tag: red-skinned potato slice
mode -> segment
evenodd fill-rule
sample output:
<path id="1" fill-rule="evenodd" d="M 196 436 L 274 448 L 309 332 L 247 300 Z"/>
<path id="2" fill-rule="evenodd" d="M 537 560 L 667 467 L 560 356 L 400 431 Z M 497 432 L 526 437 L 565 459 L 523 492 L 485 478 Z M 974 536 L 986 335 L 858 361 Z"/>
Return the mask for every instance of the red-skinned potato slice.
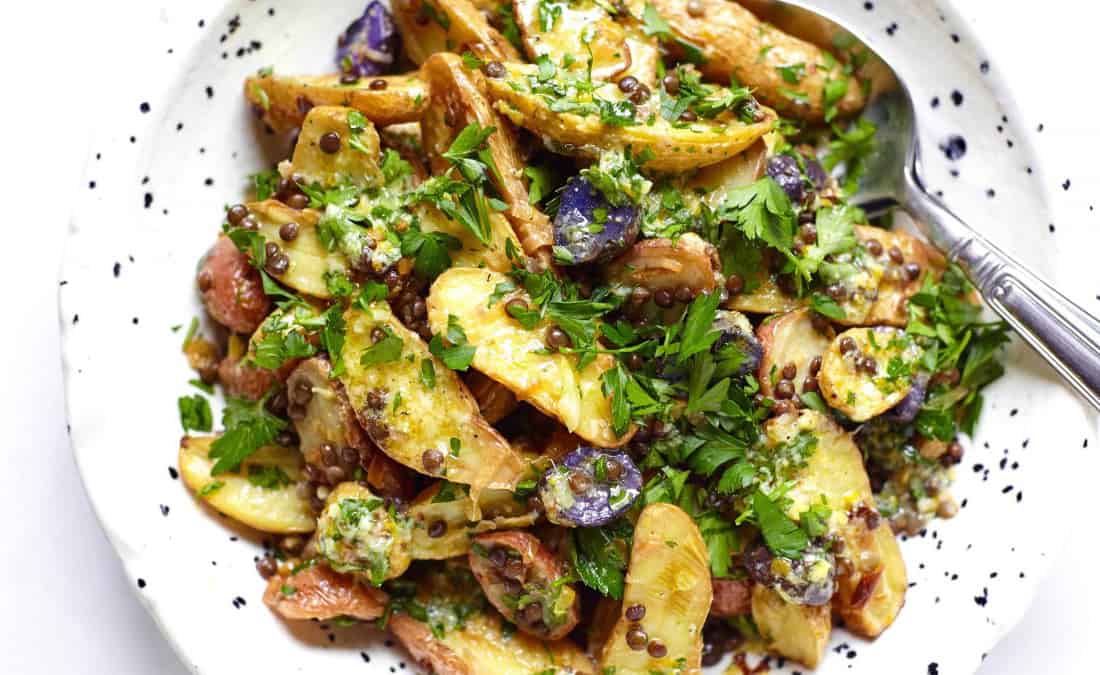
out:
<path id="1" fill-rule="evenodd" d="M 375 493 L 383 497 L 398 498 L 403 500 L 412 498 L 416 493 L 418 481 L 416 473 L 407 467 L 398 463 L 382 452 L 373 452 L 367 472 L 367 482 Z"/>
<path id="2" fill-rule="evenodd" d="M 715 617 L 728 618 L 745 615 L 751 613 L 751 601 L 752 591 L 751 582 L 744 580 L 722 579 L 712 579 L 712 586 L 713 598 L 710 611 L 710 615 Z"/>
<path id="3" fill-rule="evenodd" d="M 863 107 L 865 100 L 860 83 L 844 74 L 842 63 L 815 45 L 787 34 L 761 21 L 737 3 L 726 0 L 699 0 L 703 12 L 693 15 L 682 0 L 651 0 L 656 12 L 668 23 L 674 35 L 700 49 L 706 59 L 699 67 L 709 79 L 727 83 L 733 78 L 752 89 L 757 97 L 786 116 L 812 121 L 822 121 L 825 117 L 825 87 L 829 81 L 847 82 L 847 86 L 835 104 L 838 112 L 843 115 L 853 114 Z M 644 4 L 634 0 L 631 6 Z"/>
<path id="4" fill-rule="evenodd" d="M 269 578 L 263 599 L 265 604 L 284 619 L 293 620 L 328 620 L 344 616 L 366 621 L 377 619 L 384 613 L 388 598 L 383 591 L 358 582 L 352 575 L 337 573 L 322 563 L 317 563 L 286 577 L 278 575 Z"/>
<path id="5" fill-rule="evenodd" d="M 482 415 L 490 424 L 494 424 L 506 417 L 518 407 L 519 403 L 514 394 L 505 386 L 477 371 L 472 371 L 463 379 L 478 403 Z"/>
<path id="6" fill-rule="evenodd" d="M 546 5 L 545 0 L 514 0 L 515 18 L 522 34 L 523 44 L 528 57 L 533 61 L 540 56 L 548 56 L 554 64 L 562 64 L 566 53 L 575 56 L 587 37 L 592 60 L 591 77 L 597 80 L 613 79 L 630 66 L 632 55 L 626 41 L 626 31 L 608 12 L 604 5 L 594 0 L 585 0 L 556 4 L 557 14 L 547 22 L 542 10 Z M 573 68 L 579 71 L 588 67 L 588 51 L 583 58 L 577 58 Z"/>
<path id="7" fill-rule="evenodd" d="M 519 154 L 514 127 L 495 111 L 485 93 L 485 79 L 481 72 L 467 69 L 458 54 L 440 53 L 431 56 L 422 67 L 422 73 L 430 88 L 430 103 L 422 121 L 423 145 L 434 173 L 443 173 L 451 164 L 443 155 L 460 132 L 468 125 L 475 122 L 484 128 L 493 127 L 497 130 L 488 138 L 488 150 L 499 172 L 492 177 L 496 188 L 509 208 L 506 214 L 525 253 L 548 263 L 554 241 L 552 228 L 547 216 L 530 204 L 523 172 L 524 164 Z"/>
<path id="8" fill-rule="evenodd" d="M 373 447 L 359 423 L 340 382 L 332 376 L 332 366 L 326 358 L 314 357 L 304 361 L 294 369 L 287 381 L 287 414 L 292 421 L 300 440 L 300 448 L 307 462 L 318 467 L 324 466 L 321 449 L 327 443 L 338 453 L 349 446 L 357 451 L 369 450 Z"/>
<path id="9" fill-rule="evenodd" d="M 257 367 L 242 355 L 230 354 L 220 361 L 217 368 L 218 380 L 223 386 L 227 395 L 255 401 L 263 397 L 282 377 L 279 373 Z"/>
<path id="10" fill-rule="evenodd" d="M 566 572 L 555 558 L 531 533 L 516 531 L 483 533 L 475 537 L 469 555 L 470 567 L 488 599 L 506 619 L 516 624 L 520 630 L 544 640 L 557 640 L 567 635 L 577 624 L 580 618 L 579 597 L 572 585 L 559 583 Z"/>
<path id="11" fill-rule="evenodd" d="M 271 303 L 263 291 L 261 278 L 258 271 L 252 266 L 246 254 L 238 250 L 235 244 L 227 236 L 220 236 L 202 262 L 197 277 L 198 286 L 207 311 L 214 320 L 233 331 L 250 335 L 256 330 L 271 309 Z"/>
<path id="12" fill-rule="evenodd" d="M 475 401 L 457 375 L 429 352 L 428 345 L 396 319 L 386 302 L 373 302 L 367 309 L 351 308 L 344 315 L 347 328 L 343 354 L 346 371 L 340 378 L 353 408 L 374 444 L 393 459 L 419 472 L 470 485 L 474 497 L 485 487 L 512 489 L 525 471 L 523 460 L 481 416 Z M 400 341 L 400 353 L 382 361 L 362 363 L 363 354 L 375 346 L 378 334 L 392 338 L 390 344 Z M 435 374 L 434 387 L 428 387 L 421 377 L 421 363 L 426 360 L 432 361 Z M 399 394 L 402 404 L 395 409 L 394 402 Z"/>
<path id="13" fill-rule="evenodd" d="M 646 506 L 636 524 L 622 604 L 623 611 L 600 654 L 599 667 L 625 673 L 671 672 L 700 673 L 702 651 L 702 627 L 712 605 L 712 593 L 708 551 L 696 524 L 684 511 L 670 504 L 659 503 Z M 666 648 L 664 656 L 653 656 L 654 650 L 630 648 L 626 636 L 636 622 L 627 619 L 626 611 L 636 603 L 646 607 L 642 624 L 651 644 L 656 640 Z"/>
<path id="14" fill-rule="evenodd" d="M 521 631 L 507 630 L 500 615 L 484 606 L 485 602 L 478 585 L 467 570 L 455 561 L 413 578 L 417 586 L 416 600 L 425 607 L 433 626 L 400 612 L 393 615 L 389 624 L 390 630 L 422 667 L 439 675 L 457 675 L 528 674 L 548 672 L 592 675 L 596 672 L 591 660 L 573 643 L 567 639 L 550 642 L 537 639 Z M 454 609 L 456 605 L 483 607 L 459 623 L 456 619 Z M 443 629 L 433 631 L 434 625 Z"/>
<path id="15" fill-rule="evenodd" d="M 821 357 L 829 347 L 832 336 L 818 331 L 812 319 L 812 312 L 806 308 L 781 315 L 763 323 L 756 332 L 765 351 L 757 376 L 763 395 L 772 396 L 774 392 L 773 378 L 776 382 L 782 378 L 781 373 L 788 364 L 794 363 L 797 375 L 792 379 L 796 394 L 806 391 L 803 386 L 811 375 L 811 364 L 816 357 Z"/>
<path id="16" fill-rule="evenodd" d="M 427 100 L 427 91 L 423 82 L 414 74 L 362 78 L 353 84 L 340 84 L 340 74 L 316 76 L 291 76 L 272 74 L 247 78 L 245 82 L 245 95 L 270 127 L 280 133 L 300 127 L 306 116 L 314 106 L 346 106 L 361 111 L 368 120 L 379 126 L 417 121 Z M 376 79 L 385 82 L 385 87 L 370 86 Z"/>
<path id="17" fill-rule="evenodd" d="M 652 291 L 663 289 L 672 290 L 685 285 L 696 292 L 708 293 L 716 288 L 717 282 L 717 254 L 715 248 L 693 233 L 688 233 L 675 240 L 655 238 L 639 241 L 607 267 L 607 276 L 610 281 L 625 286 L 646 288 Z"/>
<path id="18" fill-rule="evenodd" d="M 483 60 L 513 60 L 518 58 L 518 52 L 496 29 L 490 26 L 484 14 L 468 0 L 393 0 L 390 7 L 402 37 L 405 52 L 414 63 L 422 64 L 435 54 L 443 52 L 461 53 L 468 50 Z"/>

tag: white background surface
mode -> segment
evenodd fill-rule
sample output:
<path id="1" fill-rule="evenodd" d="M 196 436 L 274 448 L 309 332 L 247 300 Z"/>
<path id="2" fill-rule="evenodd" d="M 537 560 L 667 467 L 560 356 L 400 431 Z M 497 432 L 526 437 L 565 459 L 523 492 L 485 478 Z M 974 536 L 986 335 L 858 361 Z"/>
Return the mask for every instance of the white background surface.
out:
<path id="1" fill-rule="evenodd" d="M 81 167 L 97 98 L 112 96 L 112 83 L 126 79 L 128 59 L 139 58 L 158 18 L 152 4 L 131 0 L 97 3 L 40 1 L 8 4 L 0 12 L 0 57 L 4 63 L 0 111 L 3 159 L 0 176 L 5 206 L 0 224 L 6 238 L 0 254 L 0 288 L 4 289 L 7 324 L 0 333 L 0 452 L 0 512 L 7 518 L 4 536 L 0 538 L 0 579 L 4 579 L 0 617 L 0 673 L 35 675 L 108 673 L 181 675 L 185 672 L 140 605 L 93 516 L 74 467 L 66 433 L 58 351 L 56 308 L 57 270 L 73 192 L 86 188 Z M 1044 3 L 957 0 L 985 44 L 994 68 L 1007 79 L 1026 116 L 1021 125 L 1046 125 L 1038 143 L 1050 179 L 1072 178 L 1073 190 L 1056 194 L 1067 201 L 1074 222 L 1057 223 L 1059 228 L 1100 228 L 1100 213 L 1089 209 L 1090 199 L 1100 205 L 1100 91 L 1095 82 L 1096 24 L 1100 11 L 1082 0 L 1048 0 Z M 1094 573 L 1100 554 L 1091 495 L 1066 494 L 1065 517 L 1080 520 L 1079 534 L 1059 557 L 1028 616 L 987 659 L 982 675 L 1097 672 L 1088 650 L 1100 629 L 1100 586 Z M 1100 269 L 1087 270 L 1088 286 L 1067 290 L 1090 309 L 1100 313 Z M 1066 467 L 1067 472 L 1093 471 L 1100 463 L 1094 455 L 1089 466 Z M 139 364 L 118 364 L 119 378 Z M 128 411 L 116 410 L 120 425 Z"/>

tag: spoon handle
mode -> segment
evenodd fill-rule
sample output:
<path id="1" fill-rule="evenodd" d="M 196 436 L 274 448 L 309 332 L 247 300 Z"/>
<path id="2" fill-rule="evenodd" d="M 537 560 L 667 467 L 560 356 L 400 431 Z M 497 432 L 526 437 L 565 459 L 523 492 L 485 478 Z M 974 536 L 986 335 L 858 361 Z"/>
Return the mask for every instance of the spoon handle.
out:
<path id="1" fill-rule="evenodd" d="M 1095 409 L 1100 410 L 1100 322 L 1009 255 L 969 227 L 926 189 L 915 172 L 907 172 L 905 205 L 916 220 L 923 234 L 951 260 L 961 267 L 984 297 L 987 304 L 1073 386 Z"/>

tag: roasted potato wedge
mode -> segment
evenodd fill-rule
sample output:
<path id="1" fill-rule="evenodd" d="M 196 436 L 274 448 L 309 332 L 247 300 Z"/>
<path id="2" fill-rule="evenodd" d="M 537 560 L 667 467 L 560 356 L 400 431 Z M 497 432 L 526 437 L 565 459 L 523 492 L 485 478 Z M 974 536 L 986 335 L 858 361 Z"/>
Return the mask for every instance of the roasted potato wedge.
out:
<path id="1" fill-rule="evenodd" d="M 458 485 L 441 481 L 424 490 L 410 505 L 408 513 L 413 522 L 412 554 L 414 559 L 442 560 L 465 554 L 470 550 L 471 537 L 475 534 L 498 529 L 517 529 L 529 527 L 537 520 L 538 514 L 528 508 L 527 503 L 517 501 L 509 491 L 489 489 L 483 490 L 479 497 L 477 506 L 483 519 L 471 522 L 469 515 L 473 508 L 470 496 Z"/>
<path id="2" fill-rule="evenodd" d="M 463 379 L 477 402 L 482 415 L 490 424 L 495 424 L 513 412 L 520 404 L 510 389 L 477 371 L 472 371 Z"/>
<path id="3" fill-rule="evenodd" d="M 660 49 L 656 38 L 645 35 L 639 22 L 623 17 L 621 20 L 624 25 L 626 34 L 626 45 L 630 55 L 630 67 L 617 79 L 621 80 L 627 76 L 632 76 L 645 85 L 652 91 L 657 91 L 659 65 L 662 59 Z"/>
<path id="4" fill-rule="evenodd" d="M 522 459 L 481 416 L 475 401 L 457 375 L 429 352 L 428 345 L 396 319 L 385 302 L 375 302 L 366 310 L 352 308 L 345 313 L 346 337 L 342 352 L 347 372 L 340 377 L 353 408 L 374 443 L 391 458 L 422 473 L 469 485 L 474 499 L 485 488 L 513 489 L 525 469 Z M 434 386 L 428 387 L 420 375 L 423 361 L 432 362 L 435 374 Z"/>
<path id="5" fill-rule="evenodd" d="M 600 355 L 580 372 L 576 371 L 577 355 L 547 352 L 543 335 L 547 325 L 527 330 L 505 312 L 505 304 L 513 298 L 526 296 L 524 292 L 517 289 L 490 306 L 490 298 L 499 284 L 509 280 L 506 276 L 490 271 L 465 268 L 452 268 L 438 277 L 432 286 L 428 301 L 429 322 L 434 333 L 445 334 L 452 315 L 463 328 L 470 344 L 476 346 L 472 366 L 507 387 L 521 400 L 558 419 L 572 432 L 599 447 L 617 447 L 627 442 L 632 434 L 632 429 L 620 437 L 613 432 L 610 402 L 603 393 L 601 376 L 615 364 L 610 356 Z"/>
<path id="6" fill-rule="evenodd" d="M 386 580 L 401 576 L 411 563 L 411 523 L 408 518 L 358 482 L 344 482 L 332 490 L 318 519 L 316 541 L 317 551 L 334 571 L 352 574 L 378 587 Z"/>
<path id="7" fill-rule="evenodd" d="M 523 44 L 528 57 L 533 61 L 545 54 L 556 64 L 562 64 L 566 54 L 576 57 L 581 46 L 587 43 L 587 49 L 591 50 L 591 75 L 593 79 L 610 80 L 630 67 L 632 54 L 627 44 L 625 28 L 613 18 L 604 5 L 594 0 L 553 4 L 554 12 L 546 13 L 546 2 L 538 0 L 514 0 L 515 18 L 522 34 Z M 577 59 L 572 67 L 578 71 L 589 67 L 587 57 Z"/>
<path id="8" fill-rule="evenodd" d="M 885 412 L 902 401 L 912 388 L 917 363 L 922 353 L 920 347 L 900 329 L 889 327 L 853 328 L 838 335 L 823 355 L 821 371 L 818 377 L 822 396 L 829 405 L 845 414 L 852 421 L 863 422 Z"/>
<path id="9" fill-rule="evenodd" d="M 434 54 L 446 52 L 461 53 L 468 50 L 483 60 L 515 60 L 519 55 L 511 43 L 489 24 L 484 14 L 470 0 L 394 0 L 391 4 L 395 21 L 399 27 L 406 53 L 414 63 L 423 64 Z"/>
<path id="10" fill-rule="evenodd" d="M 817 446 L 805 466 L 795 478 L 795 487 L 787 494 L 793 503 L 788 513 L 794 518 L 823 495 L 832 511 L 828 526 L 845 541 L 844 551 L 841 555 L 849 564 L 840 566 L 837 592 L 833 599 L 833 607 L 852 631 L 870 637 L 878 635 L 893 622 L 904 603 L 908 582 L 901 551 L 886 519 L 879 518 L 873 506 L 873 497 L 860 452 L 851 437 L 829 418 L 812 410 L 805 410 L 798 415 L 790 414 L 772 419 L 764 428 L 771 442 L 783 443 L 802 432 L 811 432 L 817 437 Z"/>
<path id="11" fill-rule="evenodd" d="M 796 394 L 814 390 L 805 388 L 806 381 L 815 380 L 821 366 L 821 358 L 830 346 L 831 336 L 818 331 L 814 325 L 811 310 L 801 309 L 778 316 L 762 324 L 757 332 L 760 341 L 764 348 L 764 356 L 757 374 L 762 394 L 773 397 L 775 383 L 783 377 L 782 372 L 790 363 L 795 365 L 796 377 L 791 378 Z M 816 360 L 817 372 L 812 366 Z"/>
<path id="12" fill-rule="evenodd" d="M 580 621 L 580 599 L 573 585 L 566 582 L 566 570 L 558 559 L 532 533 L 512 530 L 486 533 L 475 536 L 468 556 L 470 568 L 480 584 L 488 600 L 506 618 L 524 632 L 542 640 L 557 640 L 565 637 Z"/>
<path id="13" fill-rule="evenodd" d="M 349 617 L 365 621 L 377 619 L 384 614 L 387 600 L 386 594 L 380 590 L 361 583 L 353 575 L 337 573 L 323 563 L 316 563 L 288 576 L 277 575 L 269 578 L 263 597 L 265 604 L 284 619 L 293 620 L 329 620 L 341 617 Z"/>
<path id="14" fill-rule="evenodd" d="M 372 445 L 360 425 L 339 380 L 333 377 L 331 364 L 326 358 L 314 357 L 301 362 L 293 371 L 287 381 L 287 413 L 293 423 L 300 440 L 299 447 L 307 462 L 319 467 L 325 466 L 321 447 L 327 445 L 340 454 L 346 447 L 355 450 L 356 462 L 361 455 L 369 456 Z"/>
<path id="15" fill-rule="evenodd" d="M 786 658 L 792 659 L 810 668 L 815 668 L 819 663 L 827 646 L 832 626 L 831 609 L 827 606 L 811 606 L 788 603 L 773 589 L 755 584 L 752 589 L 751 612 L 754 621 L 768 649 Z"/>
<path id="16" fill-rule="evenodd" d="M 554 242 L 549 219 L 530 203 L 523 172 L 524 164 L 519 154 L 514 128 L 494 110 L 486 94 L 486 79 L 480 72 L 467 69 L 457 54 L 439 53 L 431 56 L 422 67 L 422 73 L 430 88 L 430 103 L 422 121 L 423 145 L 434 172 L 441 173 L 451 165 L 443 156 L 458 134 L 469 124 L 476 123 L 484 128 L 493 127 L 497 130 L 487 139 L 488 150 L 497 169 L 492 178 L 499 193 L 509 208 L 507 215 L 526 254 L 547 261 Z"/>
<path id="17" fill-rule="evenodd" d="M 519 56 L 515 48 L 485 19 L 485 15 L 468 0 L 394 0 L 390 5 L 408 57 L 416 64 L 423 64 L 434 54 L 445 52 L 461 53 L 467 51 L 484 60 L 511 60 Z"/>
<path id="18" fill-rule="evenodd" d="M 522 632 L 506 630 L 503 619 L 497 613 L 487 609 L 485 599 L 467 568 L 452 564 L 445 569 L 419 578 L 416 599 L 426 610 L 427 623 L 404 613 L 393 614 L 388 627 L 418 663 L 439 675 L 477 675 L 497 673 L 522 674 L 550 672 L 577 675 L 594 675 L 595 671 L 591 661 L 574 643 L 567 639 L 551 642 L 542 641 Z M 460 619 L 455 608 L 467 608 L 475 610 L 467 617 Z"/>
<path id="19" fill-rule="evenodd" d="M 595 160 L 602 152 L 630 147 L 635 154 L 650 151 L 651 157 L 644 166 L 653 171 L 684 171 L 709 165 L 736 155 L 749 147 L 772 128 L 775 118 L 768 110 L 761 122 L 746 124 L 726 112 L 710 121 L 673 125 L 658 115 L 651 119 L 644 108 L 636 116 L 637 123 L 622 126 L 603 123 L 595 112 L 583 116 L 574 112 L 554 112 L 546 95 L 533 93 L 547 85 L 539 80 L 538 66 L 509 62 L 505 78 L 486 78 L 490 94 L 496 101 L 496 108 L 515 123 L 552 143 L 554 151 Z M 578 104 L 591 103 L 591 97 L 622 106 L 631 105 L 614 83 L 597 83 L 595 91 Z M 571 85 L 560 83 L 566 90 Z"/>
<path id="20" fill-rule="evenodd" d="M 730 189 L 749 185 L 760 179 L 764 175 L 768 156 L 768 146 L 767 137 L 776 135 L 774 131 L 767 134 L 742 153 L 730 158 L 700 169 L 685 185 L 687 190 L 701 190 L 707 192 L 703 200 L 715 208 Z"/>
<path id="21" fill-rule="evenodd" d="M 380 154 L 380 138 L 373 125 L 369 123 L 363 128 L 352 131 L 347 114 L 357 112 L 353 108 L 336 106 L 319 106 L 311 109 L 304 119 L 295 147 L 290 167 L 290 174 L 303 177 L 306 183 L 318 183 L 327 187 L 350 184 L 366 187 L 380 184 L 383 180 L 378 161 Z M 322 149 L 321 140 L 328 134 L 335 134 L 339 140 L 337 152 L 328 152 Z"/>
<path id="22" fill-rule="evenodd" d="M 646 506 L 636 524 L 622 604 L 623 610 L 600 654 L 599 667 L 625 673 L 673 672 L 699 673 L 701 666 L 703 624 L 711 607 L 712 595 L 708 551 L 696 524 L 684 511 L 670 504 L 659 503 Z M 628 635 L 636 623 L 626 618 L 626 611 L 634 605 L 643 605 L 646 613 L 640 623 L 651 644 L 657 643 L 664 646 L 664 655 L 657 649 L 634 649 L 627 643 Z"/>
<path id="23" fill-rule="evenodd" d="M 810 43 L 787 34 L 759 20 L 748 10 L 729 0 L 701 0 L 703 11 L 693 16 L 684 2 L 677 0 L 652 0 L 652 4 L 676 37 L 700 49 L 706 60 L 699 67 L 708 78 L 727 83 L 731 78 L 753 89 L 756 96 L 785 116 L 816 122 L 826 118 L 827 98 L 830 94 L 838 114 L 851 115 L 861 110 L 866 101 L 860 82 L 844 74 L 843 65 L 832 55 Z M 635 0 L 631 5 L 641 5 L 641 1 Z"/>
<path id="24" fill-rule="evenodd" d="M 643 287 L 653 291 L 662 289 L 673 290 L 685 285 L 697 293 L 709 293 L 716 288 L 719 278 L 716 249 L 694 233 L 687 233 L 675 240 L 659 238 L 638 241 L 628 250 L 609 264 L 606 272 L 608 280 L 618 285 L 629 287 Z"/>
<path id="25" fill-rule="evenodd" d="M 210 472 L 216 462 L 208 456 L 215 437 L 185 437 L 181 440 L 178 460 L 181 478 L 188 488 L 218 511 L 239 522 L 260 531 L 278 534 L 298 534 L 312 532 L 317 525 L 308 501 L 299 496 L 295 484 L 301 479 L 302 457 L 297 451 L 279 447 L 263 447 L 244 461 L 237 472 L 212 476 Z M 259 476 L 271 477 L 271 481 L 260 481 Z"/>
<path id="26" fill-rule="evenodd" d="M 342 85 L 339 74 L 316 76 L 288 76 L 272 74 L 247 78 L 245 82 L 245 96 L 262 114 L 263 120 L 276 132 L 286 132 L 300 127 L 309 111 L 315 106 L 346 106 L 360 111 L 373 123 L 380 126 L 415 121 L 419 119 L 427 102 L 427 87 L 415 74 L 363 78 L 354 84 Z M 376 79 L 385 82 L 385 87 L 370 86 Z"/>
<path id="27" fill-rule="evenodd" d="M 316 298 L 329 299 L 331 295 L 325 280 L 326 274 L 336 273 L 347 274 L 349 269 L 346 257 L 338 251 L 330 251 L 321 242 L 317 234 L 318 212 L 310 209 L 295 210 L 276 200 L 269 200 L 247 204 L 249 209 L 259 223 L 259 232 L 266 241 L 277 244 L 289 260 L 288 270 L 277 279 L 292 289 Z M 299 224 L 299 235 L 291 242 L 284 241 L 278 234 L 283 225 L 291 222 Z"/>
<path id="28" fill-rule="evenodd" d="M 884 325 L 903 327 L 908 323 L 908 299 L 920 290 L 925 274 L 940 275 L 944 265 L 943 258 L 914 236 L 901 230 L 888 230 L 866 225 L 855 225 L 855 233 L 863 248 L 857 261 L 859 272 L 851 276 L 846 285 L 846 297 L 840 304 L 846 316 L 834 322 L 847 326 Z M 806 305 L 806 299 L 785 294 L 779 288 L 773 275 L 761 272 L 752 291 L 731 296 L 726 306 L 744 312 L 760 314 L 779 314 L 792 311 Z M 891 262 L 890 250 L 897 247 L 901 264 Z M 915 269 L 905 270 L 908 264 L 916 265 Z"/>

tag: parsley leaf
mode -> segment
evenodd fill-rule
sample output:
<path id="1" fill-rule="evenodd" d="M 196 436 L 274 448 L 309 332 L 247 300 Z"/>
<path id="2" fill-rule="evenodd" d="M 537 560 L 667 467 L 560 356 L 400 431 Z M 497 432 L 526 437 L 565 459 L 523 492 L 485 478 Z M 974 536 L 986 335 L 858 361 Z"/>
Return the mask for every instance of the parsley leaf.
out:
<path id="1" fill-rule="evenodd" d="M 446 333 L 446 341 L 438 334 L 433 337 L 429 344 L 429 351 L 438 358 L 451 370 L 466 371 L 472 362 L 476 351 L 476 346 L 468 344 L 467 337 L 458 320 L 454 315 L 449 315 Z"/>
<path id="2" fill-rule="evenodd" d="M 720 299 L 719 293 L 699 294 L 691 303 L 685 316 L 684 324 L 678 356 L 682 363 L 695 354 L 709 349 L 722 333 L 712 328 Z"/>
<path id="3" fill-rule="evenodd" d="M 208 400 L 200 394 L 196 393 L 190 396 L 183 396 L 178 398 L 178 408 L 182 427 L 184 431 L 194 430 L 207 432 L 212 429 L 212 414 Z"/>
<path id="4" fill-rule="evenodd" d="M 575 528 L 574 533 L 574 545 L 572 549 L 573 564 L 581 580 L 584 584 L 606 596 L 620 601 L 623 595 L 627 558 L 631 545 L 633 529 L 627 520 L 620 520 L 601 528 Z"/>
<path id="5" fill-rule="evenodd" d="M 222 423 L 225 429 L 224 433 L 211 443 L 210 458 L 217 460 L 211 470 L 212 476 L 236 470 L 244 460 L 263 446 L 271 444 L 275 438 L 287 425 L 286 421 L 269 413 L 265 405 L 270 394 L 258 401 L 251 401 L 234 397 L 227 397 L 226 406 L 222 414 Z"/>
<path id="6" fill-rule="evenodd" d="M 249 467 L 248 480 L 252 485 L 266 489 L 273 490 L 288 486 L 293 482 L 283 469 L 277 466 L 265 465 L 263 466 L 253 465 Z"/>
<path id="7" fill-rule="evenodd" d="M 758 489 L 752 496 L 752 505 L 760 531 L 769 550 L 775 555 L 794 559 L 799 558 L 810 542 L 805 531 L 787 515 L 775 502 Z"/>
<path id="8" fill-rule="evenodd" d="M 403 348 L 403 340 L 387 328 L 382 328 L 387 332 L 386 336 L 363 351 L 360 357 L 360 365 L 367 366 L 395 361 L 400 358 Z"/>

